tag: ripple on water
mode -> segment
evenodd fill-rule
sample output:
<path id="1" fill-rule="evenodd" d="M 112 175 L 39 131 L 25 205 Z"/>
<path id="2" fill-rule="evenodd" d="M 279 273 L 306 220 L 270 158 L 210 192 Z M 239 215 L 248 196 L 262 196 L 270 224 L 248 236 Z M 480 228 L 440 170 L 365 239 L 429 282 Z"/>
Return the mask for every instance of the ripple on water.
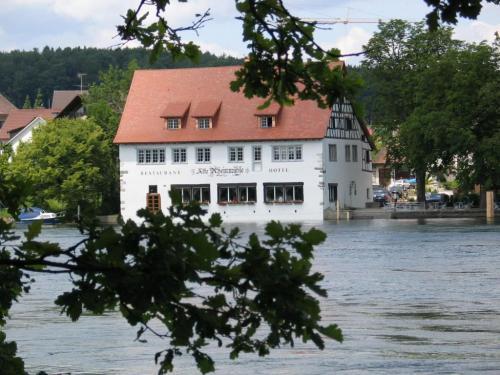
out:
<path id="1" fill-rule="evenodd" d="M 375 220 L 326 223 L 318 227 L 328 233 L 328 239 L 316 250 L 314 269 L 325 274 L 324 286 L 328 291 L 329 297 L 321 302 L 324 323 L 339 323 L 346 339 L 343 344 L 327 341 L 325 351 L 317 350 L 307 344 L 297 343 L 295 348 L 282 347 L 263 359 L 247 354 L 234 361 L 228 360 L 228 351 L 209 346 L 207 350 L 216 362 L 217 373 L 245 375 L 273 374 L 299 375 L 348 374 L 459 374 L 497 374 L 500 367 L 500 254 L 497 247 L 500 242 L 500 224 L 486 225 L 482 221 L 466 220 L 426 220 L 419 223 L 413 220 Z M 136 329 L 129 327 L 114 311 L 100 318 L 85 314 L 76 324 L 60 314 L 53 302 L 58 294 L 71 288 L 70 282 L 60 275 L 38 276 L 31 293 L 12 309 L 12 317 L 7 326 L 8 339 L 17 339 L 20 356 L 24 357 L 30 372 L 44 370 L 51 374 L 119 375 L 156 374 L 153 357 L 156 352 L 165 348 L 166 343 L 151 339 L 145 345 L 134 341 Z M 82 238 L 75 229 L 63 228 L 46 228 L 43 233 L 44 239 L 69 246 Z M 175 374 L 199 374 L 190 357 L 184 356 L 175 362 Z M 263 226 L 242 224 L 241 229 L 247 235 L 252 232 L 263 233 Z"/>

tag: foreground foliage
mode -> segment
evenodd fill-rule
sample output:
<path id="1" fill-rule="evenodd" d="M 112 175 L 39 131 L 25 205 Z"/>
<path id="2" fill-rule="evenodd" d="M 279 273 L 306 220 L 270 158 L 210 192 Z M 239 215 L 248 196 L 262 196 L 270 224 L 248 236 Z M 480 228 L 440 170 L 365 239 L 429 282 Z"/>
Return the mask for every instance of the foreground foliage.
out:
<path id="1" fill-rule="evenodd" d="M 243 39 L 249 50 L 248 56 L 231 85 L 232 90 L 241 91 L 248 97 L 260 97 L 283 104 L 292 104 L 295 98 L 316 100 L 320 106 L 331 106 L 334 99 L 341 97 L 352 99 L 356 89 L 356 82 L 336 72 L 331 63 L 344 56 L 338 49 L 324 49 L 314 40 L 314 32 L 317 26 L 315 22 L 307 22 L 292 14 L 282 0 L 234 0 L 235 5 L 242 23 Z M 187 57 L 195 61 L 199 58 L 200 50 L 195 43 L 182 41 L 182 34 L 187 31 L 198 32 L 211 18 L 210 9 L 200 9 L 191 24 L 179 27 L 173 27 L 168 20 L 171 11 L 168 7 L 174 2 L 193 3 L 195 0 L 136 0 L 137 6 L 127 11 L 123 18 L 123 23 L 116 28 L 124 43 L 135 39 L 144 46 L 152 49 L 151 57 L 154 61 L 164 51 L 170 52 L 173 57 Z M 477 18 L 484 3 L 500 4 L 500 0 L 424 0 L 430 8 L 426 23 L 434 30 L 442 23 L 456 23 L 459 16 Z"/>
<path id="2" fill-rule="evenodd" d="M 61 209 L 65 209 L 67 216 L 72 217 L 76 214 L 78 206 L 95 212 L 101 206 L 104 192 L 109 190 L 108 186 L 113 182 L 113 162 L 110 145 L 106 140 L 103 130 L 91 120 L 77 119 L 57 119 L 33 130 L 32 140 L 27 143 L 21 144 L 12 160 L 11 173 L 25 180 L 32 189 L 28 200 L 33 204 L 43 207 L 57 206 Z"/>
<path id="3" fill-rule="evenodd" d="M 184 353 L 192 355 L 202 373 L 214 371 L 215 363 L 203 350 L 210 343 L 229 348 L 231 358 L 237 358 L 240 353 L 256 353 L 262 357 L 281 345 L 294 345 L 295 340 L 312 341 L 318 348 L 323 349 L 325 336 L 342 342 L 342 333 L 336 325 L 322 325 L 318 296 L 326 297 L 326 291 L 318 284 L 324 276 L 311 270 L 314 247 L 324 241 L 326 234 L 314 228 L 303 232 L 298 224 L 285 226 L 277 222 L 270 222 L 266 227 L 266 237 L 262 240 L 252 233 L 243 245 L 238 240 L 239 232 L 237 228 L 228 231 L 224 230 L 219 214 L 212 215 L 206 225 L 200 217 L 206 212 L 196 205 L 171 207 L 168 217 L 160 213 L 155 215 L 143 210 L 138 215 L 145 221 L 139 225 L 129 220 L 117 231 L 111 228 L 99 229 L 92 225 L 84 225 L 88 237 L 70 248 L 62 249 L 57 244 L 37 241 L 41 226 L 33 224 L 25 234 L 25 239 L 17 246 L 6 245 L 7 227 L 0 222 L 3 235 L 0 253 L 0 275 L 2 294 L 0 301 L 0 318 L 3 324 L 12 302 L 28 290 L 32 275 L 36 273 L 62 273 L 72 277 L 73 289 L 59 296 L 55 302 L 73 320 L 77 320 L 85 310 L 99 315 L 110 309 L 117 309 L 132 326 L 138 327 L 137 338 L 142 341 L 150 334 L 166 340 L 166 348 L 155 355 L 160 374 L 172 371 L 174 358 Z"/>

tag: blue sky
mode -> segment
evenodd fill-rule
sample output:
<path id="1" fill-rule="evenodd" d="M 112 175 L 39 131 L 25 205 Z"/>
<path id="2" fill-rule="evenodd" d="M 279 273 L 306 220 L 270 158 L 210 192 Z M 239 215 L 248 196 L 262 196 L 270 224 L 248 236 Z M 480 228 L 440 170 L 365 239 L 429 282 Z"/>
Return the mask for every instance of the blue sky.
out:
<path id="1" fill-rule="evenodd" d="M 115 28 L 128 8 L 135 7 L 139 0 L 3 0 L 0 9 L 0 50 L 7 51 L 15 49 L 30 50 L 34 48 L 42 48 L 47 45 L 53 47 L 82 46 L 109 47 L 118 44 Z M 226 53 L 237 56 L 245 56 L 245 46 L 241 39 L 241 29 L 234 6 L 234 0 L 190 0 L 186 3 L 179 3 L 174 0 L 169 13 L 169 18 L 174 25 L 187 25 L 193 19 L 193 15 L 210 8 L 213 19 L 197 35 L 192 32 L 185 33 L 184 37 L 201 45 L 202 49 L 218 54 Z M 423 0 L 285 0 L 285 4 L 298 16 L 312 18 L 363 18 L 387 20 L 393 18 L 401 18 L 410 21 L 422 20 L 428 10 Z M 374 24 L 333 25 L 329 30 L 323 30 L 317 33 L 317 39 L 324 48 L 338 47 L 344 53 L 358 52 L 378 27 Z M 482 40 L 492 40 L 495 31 L 500 31 L 500 6 L 486 5 L 478 19 L 473 21 L 462 19 L 455 28 L 455 37 L 476 43 Z"/>

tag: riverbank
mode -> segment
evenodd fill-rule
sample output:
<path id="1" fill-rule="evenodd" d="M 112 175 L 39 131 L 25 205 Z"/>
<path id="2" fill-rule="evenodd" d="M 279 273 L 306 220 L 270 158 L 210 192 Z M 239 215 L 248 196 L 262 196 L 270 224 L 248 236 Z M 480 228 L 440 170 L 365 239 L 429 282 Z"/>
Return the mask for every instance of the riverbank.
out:
<path id="1" fill-rule="evenodd" d="M 340 211 L 339 220 L 362 219 L 422 219 L 427 218 L 431 219 L 440 218 L 486 218 L 486 210 L 482 209 L 438 209 L 416 210 L 393 210 L 381 208 L 368 208 L 364 209 L 344 210 Z M 337 216 L 329 218 L 327 220 L 336 220 Z M 497 214 L 500 218 L 500 212 L 497 211 Z"/>

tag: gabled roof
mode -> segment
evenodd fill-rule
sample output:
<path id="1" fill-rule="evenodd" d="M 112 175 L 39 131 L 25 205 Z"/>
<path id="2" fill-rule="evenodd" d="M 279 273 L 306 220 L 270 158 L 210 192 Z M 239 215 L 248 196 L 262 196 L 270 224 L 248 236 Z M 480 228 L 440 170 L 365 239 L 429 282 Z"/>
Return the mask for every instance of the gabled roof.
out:
<path id="1" fill-rule="evenodd" d="M 161 117 L 168 118 L 180 118 L 184 117 L 190 106 L 190 102 L 186 101 L 182 101 L 184 102 L 169 102 L 166 107 L 162 112 Z"/>
<path id="2" fill-rule="evenodd" d="M 0 115 L 6 115 L 10 113 L 13 109 L 14 110 L 18 108 L 13 104 L 6 98 L 1 94 L 0 95 Z"/>
<path id="3" fill-rule="evenodd" d="M 38 108 L 36 109 L 16 109 L 10 112 L 4 124 L 0 130 L 0 141 L 7 141 L 11 136 L 11 132 L 19 131 L 25 127 L 33 121 L 37 116 L 47 121 L 54 118 L 56 114 L 50 109 Z"/>
<path id="4" fill-rule="evenodd" d="M 75 98 L 80 97 L 88 91 L 72 90 L 54 90 L 53 92 L 52 105 L 52 109 L 56 112 L 60 112 L 66 108 Z"/>
<path id="5" fill-rule="evenodd" d="M 241 66 L 148 70 L 137 70 L 134 75 L 121 120 L 114 142 L 118 144 L 137 143 L 169 143 L 192 142 L 237 141 L 290 140 L 324 139 L 332 110 L 319 108 L 316 102 L 311 100 L 296 100 L 295 105 L 281 107 L 273 102 L 267 109 L 258 110 L 265 100 L 261 98 L 247 99 L 244 94 L 230 91 L 230 82 L 235 79 L 235 73 Z M 220 103 L 215 121 L 212 128 L 201 131 L 196 127 L 196 117 L 200 116 L 199 108 L 205 109 L 206 102 Z M 167 129 L 165 116 L 174 113 L 173 103 L 183 103 L 182 107 L 186 112 L 181 129 Z M 271 128 L 260 128 L 257 115 L 279 114 L 277 125 Z"/>
<path id="6" fill-rule="evenodd" d="M 214 117 L 217 113 L 221 105 L 221 101 L 215 100 L 209 100 L 205 101 L 202 101 L 198 103 L 198 104 L 193 110 L 191 114 L 194 117 Z"/>
<path id="7" fill-rule="evenodd" d="M 6 143 L 12 145 L 18 142 L 18 140 L 22 139 L 23 135 L 27 133 L 28 132 L 32 131 L 33 128 L 41 124 L 45 124 L 46 122 L 47 121 L 40 117 L 36 117 L 28 124 L 23 128 L 17 132 Z"/>

